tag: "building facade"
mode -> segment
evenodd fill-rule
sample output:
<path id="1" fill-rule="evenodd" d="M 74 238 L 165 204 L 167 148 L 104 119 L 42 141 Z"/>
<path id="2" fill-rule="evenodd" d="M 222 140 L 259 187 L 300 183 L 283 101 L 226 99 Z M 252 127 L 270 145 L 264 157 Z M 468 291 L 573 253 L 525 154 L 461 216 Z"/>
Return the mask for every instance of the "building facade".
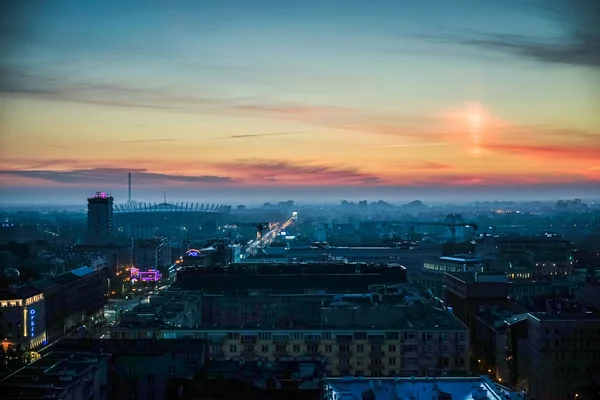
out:
<path id="1" fill-rule="evenodd" d="M 87 236 L 89 241 L 101 241 L 109 239 L 113 237 L 113 197 L 109 194 L 102 192 L 98 192 L 88 197 L 87 222 Z"/>
<path id="2" fill-rule="evenodd" d="M 554 314 L 537 313 L 528 315 L 528 340 L 530 384 L 530 393 L 533 398 L 547 400 L 576 399 L 584 388 L 594 382 L 600 374 L 600 319 L 597 315 L 587 314 Z"/>
<path id="3" fill-rule="evenodd" d="M 177 329 L 159 326 L 128 326 L 119 324 L 110 330 L 112 339 L 150 338 L 163 339 L 188 339 L 205 340 L 210 343 L 209 355 L 213 360 L 262 361 L 266 362 L 322 360 L 326 365 L 328 375 L 339 376 L 353 375 L 360 376 L 441 376 L 451 374 L 465 375 L 469 372 L 468 347 L 469 336 L 467 328 L 446 311 L 440 311 L 411 316 L 395 327 L 308 327 L 290 327 L 286 328 L 251 326 L 232 328 L 220 328 Z"/>

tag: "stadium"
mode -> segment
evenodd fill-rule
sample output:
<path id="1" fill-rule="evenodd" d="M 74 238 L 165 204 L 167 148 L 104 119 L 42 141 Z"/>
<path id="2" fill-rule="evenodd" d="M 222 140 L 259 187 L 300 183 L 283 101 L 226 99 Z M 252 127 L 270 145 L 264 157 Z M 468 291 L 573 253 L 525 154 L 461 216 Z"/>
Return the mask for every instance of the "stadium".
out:
<path id="1" fill-rule="evenodd" d="M 156 237 L 162 237 L 185 238 L 190 236 L 197 237 L 212 235 L 217 231 L 220 222 L 225 215 L 229 213 L 231 206 L 199 203 L 166 203 L 129 202 L 125 204 L 115 204 L 113 217 L 117 235 L 142 239 L 150 239 Z"/>

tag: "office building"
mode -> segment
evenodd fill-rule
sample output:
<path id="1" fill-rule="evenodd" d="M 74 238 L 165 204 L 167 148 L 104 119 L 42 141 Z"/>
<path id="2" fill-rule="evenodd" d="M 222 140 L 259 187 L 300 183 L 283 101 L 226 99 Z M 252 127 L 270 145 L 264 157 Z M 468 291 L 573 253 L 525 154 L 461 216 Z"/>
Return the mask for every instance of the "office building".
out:
<path id="1" fill-rule="evenodd" d="M 460 272 L 469 273 L 483 272 L 483 261 L 480 257 L 468 254 L 457 254 L 459 255 L 439 257 L 435 260 L 424 262 L 420 270 L 418 281 L 423 288 L 429 290 L 434 296 L 444 299 L 444 292 L 445 274 L 448 273 Z"/>
<path id="2" fill-rule="evenodd" d="M 507 303 L 507 276 L 503 273 L 473 273 L 447 272 L 444 279 L 445 293 L 445 303 L 447 307 L 451 308 L 456 316 L 469 327 L 473 326 L 473 317 L 478 311 L 481 306 L 493 306 L 504 307 Z"/>
<path id="3" fill-rule="evenodd" d="M 104 192 L 98 192 L 88 197 L 87 224 L 87 237 L 90 242 L 100 242 L 110 240 L 113 236 L 113 198 L 111 195 Z"/>
<path id="4" fill-rule="evenodd" d="M 287 293 L 306 289 L 336 291 L 342 290 L 354 293 L 368 291 L 369 285 L 382 284 L 396 284 L 406 282 L 406 269 L 398 264 L 377 264 L 334 262 L 316 262 L 310 263 L 293 262 L 291 263 L 231 263 L 227 268 L 221 267 L 208 268 L 204 267 L 192 267 L 182 268 L 177 271 L 176 286 L 184 290 L 202 290 L 209 293 L 219 293 L 231 291 L 239 292 L 257 289 L 269 289 L 281 293 Z"/>
<path id="5" fill-rule="evenodd" d="M 316 246 L 292 247 L 285 249 L 284 257 L 290 262 L 295 261 L 303 262 L 324 260 L 328 258 L 341 258 L 351 262 L 384 263 L 396 263 L 405 267 L 407 271 L 407 279 L 412 280 L 417 279 L 424 262 L 430 261 L 439 258 L 442 254 L 442 249 L 439 245 L 427 243 L 417 243 L 413 246 L 407 247 L 374 247 L 352 246 L 351 247 L 322 245 Z"/>
<path id="6" fill-rule="evenodd" d="M 101 271 L 94 271 L 88 267 L 83 267 L 60 275 L 26 284 L 14 283 L 7 288 L 0 291 L 0 335 L 6 344 L 15 345 L 19 344 L 28 349 L 36 349 L 73 331 L 87 322 L 98 323 L 103 319 L 104 294 L 107 289 L 107 281 L 103 276 Z"/>
<path id="7" fill-rule="evenodd" d="M 528 346 L 530 382 L 529 392 L 532 397 L 536 399 L 552 400 L 577 399 L 582 391 L 596 380 L 600 374 L 600 316 L 585 313 L 566 314 L 533 313 L 528 315 Z"/>

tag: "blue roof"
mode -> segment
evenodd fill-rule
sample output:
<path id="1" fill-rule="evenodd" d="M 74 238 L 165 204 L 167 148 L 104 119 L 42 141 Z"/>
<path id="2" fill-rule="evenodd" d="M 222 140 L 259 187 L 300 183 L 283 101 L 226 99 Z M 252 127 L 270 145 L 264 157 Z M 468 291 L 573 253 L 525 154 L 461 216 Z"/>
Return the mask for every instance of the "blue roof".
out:
<path id="1" fill-rule="evenodd" d="M 71 271 L 70 272 L 78 277 L 81 277 L 93 273 L 93 269 L 89 268 L 91 267 L 84 266 L 73 270 Z"/>

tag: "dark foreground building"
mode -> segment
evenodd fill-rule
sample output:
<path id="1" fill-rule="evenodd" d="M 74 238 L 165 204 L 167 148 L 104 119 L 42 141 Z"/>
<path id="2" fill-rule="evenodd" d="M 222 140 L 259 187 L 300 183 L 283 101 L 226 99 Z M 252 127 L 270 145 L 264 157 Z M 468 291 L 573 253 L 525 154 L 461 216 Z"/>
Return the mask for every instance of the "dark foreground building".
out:
<path id="1" fill-rule="evenodd" d="M 107 288 L 107 282 L 104 271 L 95 271 L 88 267 L 83 267 L 60 275 L 26 284 L 14 282 L 0 291 L 0 334 L 6 345 L 20 345 L 27 349 L 37 349 L 61 337 L 88 322 L 96 323 L 101 321 L 103 317 L 102 312 L 105 300 L 104 294 Z"/>
<path id="2" fill-rule="evenodd" d="M 232 263 L 227 267 L 213 267 L 183 268 L 177 271 L 177 286 L 185 290 L 200 290 L 210 293 L 218 293 L 232 291 L 246 291 L 256 289 L 268 289 L 283 293 L 306 289 L 319 289 L 338 293 L 345 292 L 356 293 L 369 291 L 370 285 L 397 284 L 406 282 L 406 269 L 398 264 L 338 263 L 316 263 Z"/>

